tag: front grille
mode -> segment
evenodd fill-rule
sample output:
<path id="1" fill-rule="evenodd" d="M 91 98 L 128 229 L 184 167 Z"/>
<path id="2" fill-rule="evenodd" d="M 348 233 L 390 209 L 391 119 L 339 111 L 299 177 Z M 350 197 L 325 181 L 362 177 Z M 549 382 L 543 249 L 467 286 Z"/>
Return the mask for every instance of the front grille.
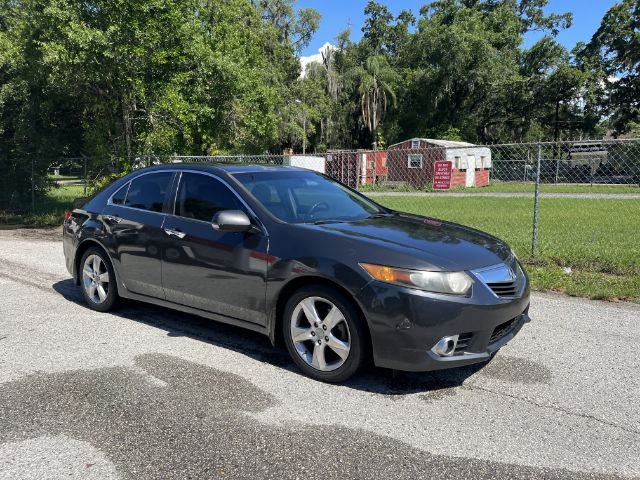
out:
<path id="1" fill-rule="evenodd" d="M 523 288 L 525 280 L 525 275 L 520 265 L 515 257 L 512 256 L 503 263 L 473 271 L 473 272 L 497 297 L 506 298 L 510 298 L 517 297 Z"/>
<path id="2" fill-rule="evenodd" d="M 489 345 L 499 340 L 505 336 L 510 333 L 513 328 L 517 318 L 514 318 L 506 322 L 497 326 L 494 330 L 489 341 Z"/>
<path id="3" fill-rule="evenodd" d="M 454 355 L 461 355 L 467 349 L 471 342 L 473 338 L 473 333 L 463 333 L 458 336 L 458 340 L 454 351 Z"/>
<path id="4" fill-rule="evenodd" d="M 487 283 L 487 285 L 497 296 L 502 297 L 512 297 L 516 295 L 517 289 L 516 281 L 509 282 L 501 282 Z"/>

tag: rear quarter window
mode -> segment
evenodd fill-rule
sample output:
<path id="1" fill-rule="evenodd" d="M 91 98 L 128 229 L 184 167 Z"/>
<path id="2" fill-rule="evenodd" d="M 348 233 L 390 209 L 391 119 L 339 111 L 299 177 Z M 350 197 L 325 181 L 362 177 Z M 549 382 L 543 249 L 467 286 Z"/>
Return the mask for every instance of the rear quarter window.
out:
<path id="1" fill-rule="evenodd" d="M 128 182 L 122 187 L 117 191 L 114 193 L 111 199 L 111 202 L 116 205 L 123 205 L 125 201 L 126 196 L 130 183 Z"/>

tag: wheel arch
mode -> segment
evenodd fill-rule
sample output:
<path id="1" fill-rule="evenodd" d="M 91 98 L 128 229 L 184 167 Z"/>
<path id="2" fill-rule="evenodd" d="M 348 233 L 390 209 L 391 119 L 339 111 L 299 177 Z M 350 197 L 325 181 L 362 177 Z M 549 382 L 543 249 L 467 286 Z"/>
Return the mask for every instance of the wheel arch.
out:
<path id="1" fill-rule="evenodd" d="M 76 249 L 73 265 L 73 273 L 74 281 L 78 286 L 80 283 L 80 277 L 79 272 L 80 262 L 84 254 L 88 249 L 92 247 L 96 247 L 102 250 L 109 260 L 116 276 L 116 283 L 118 283 L 118 275 L 115 271 L 115 267 L 113 262 L 109 254 L 107 249 L 97 240 L 93 238 L 87 238 L 80 243 Z"/>
<path id="2" fill-rule="evenodd" d="M 308 275 L 294 278 L 284 285 L 278 293 L 275 308 L 273 309 L 271 327 L 269 333 L 269 337 L 274 345 L 283 345 L 284 341 L 282 331 L 283 314 L 288 300 L 292 294 L 301 288 L 312 285 L 322 285 L 333 289 L 341 293 L 352 305 L 355 309 L 364 327 L 366 337 L 364 342 L 368 352 L 371 352 L 372 346 L 370 329 L 363 309 L 351 292 L 337 282 L 324 277 Z"/>

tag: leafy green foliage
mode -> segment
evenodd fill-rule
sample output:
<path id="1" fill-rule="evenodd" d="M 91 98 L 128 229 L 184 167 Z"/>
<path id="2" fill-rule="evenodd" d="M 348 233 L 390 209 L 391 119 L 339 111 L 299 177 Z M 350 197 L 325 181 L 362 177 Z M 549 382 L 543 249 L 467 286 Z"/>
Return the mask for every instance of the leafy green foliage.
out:
<path id="1" fill-rule="evenodd" d="M 264 152 L 280 143 L 278 120 L 289 91 L 297 84 L 300 68 L 295 52 L 306 44 L 318 25 L 318 13 L 307 9 L 293 16 L 290 2 L 277 2 L 289 8 L 288 17 L 263 18 L 263 10 L 247 0 L 187 0 L 179 2 L 164 0 L 99 0 L 89 3 L 73 0 L 0 0 L 0 167 L 4 173 L 1 204 L 21 204 L 30 194 L 30 158 L 37 158 L 35 175 L 39 195 L 46 189 L 46 182 L 40 182 L 52 159 L 74 156 L 103 156 L 108 159 L 104 167 L 119 170 L 135 161 L 136 156 L 153 153 L 206 154 L 220 152 Z M 281 29 L 283 22 L 289 22 L 284 36 Z"/>
<path id="2" fill-rule="evenodd" d="M 633 126 L 640 121 L 640 44 L 640 4 L 633 0 L 623 0 L 611 8 L 605 15 L 599 28 L 587 45 L 582 45 L 579 53 L 586 68 L 591 68 L 598 72 L 599 84 L 592 87 L 592 94 L 589 99 L 591 108 L 611 117 L 610 123 L 616 133 L 625 133 L 631 131 Z"/>
<path id="3" fill-rule="evenodd" d="M 324 50 L 322 63 L 311 64 L 301 76 L 298 56 L 320 26 L 320 15 L 314 9 L 296 8 L 294 0 L 94 0 L 0 0 L 0 171 L 0 205 L 20 209 L 49 189 L 46 171 L 58 158 L 101 157 L 103 163 L 92 161 L 91 178 L 128 168 L 143 154 L 278 153 L 287 148 L 310 151 L 343 148 L 367 148 L 420 136 L 483 142 L 501 142 L 600 137 L 611 127 L 616 134 L 634 131 L 640 122 L 638 2 L 623 0 L 609 10 L 591 41 L 567 52 L 553 37 L 571 24 L 571 14 L 545 14 L 548 0 L 433 0 L 417 12 L 403 11 L 394 16 L 386 5 L 372 0 L 366 3 L 362 40 L 352 43 L 348 28 L 335 39 L 336 47 Z M 533 31 L 545 32 L 538 42 L 525 49 L 524 34 Z"/>

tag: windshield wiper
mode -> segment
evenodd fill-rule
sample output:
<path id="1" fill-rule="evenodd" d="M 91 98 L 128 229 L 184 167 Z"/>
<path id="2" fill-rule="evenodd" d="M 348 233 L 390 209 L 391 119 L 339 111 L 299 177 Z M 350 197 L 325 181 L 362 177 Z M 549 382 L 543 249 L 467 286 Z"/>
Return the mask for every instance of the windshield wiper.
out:
<path id="1" fill-rule="evenodd" d="M 387 213 L 383 213 L 373 214 L 367 217 L 368 219 L 375 218 L 383 218 L 393 216 L 395 216 L 399 214 L 396 212 L 389 212 Z"/>

